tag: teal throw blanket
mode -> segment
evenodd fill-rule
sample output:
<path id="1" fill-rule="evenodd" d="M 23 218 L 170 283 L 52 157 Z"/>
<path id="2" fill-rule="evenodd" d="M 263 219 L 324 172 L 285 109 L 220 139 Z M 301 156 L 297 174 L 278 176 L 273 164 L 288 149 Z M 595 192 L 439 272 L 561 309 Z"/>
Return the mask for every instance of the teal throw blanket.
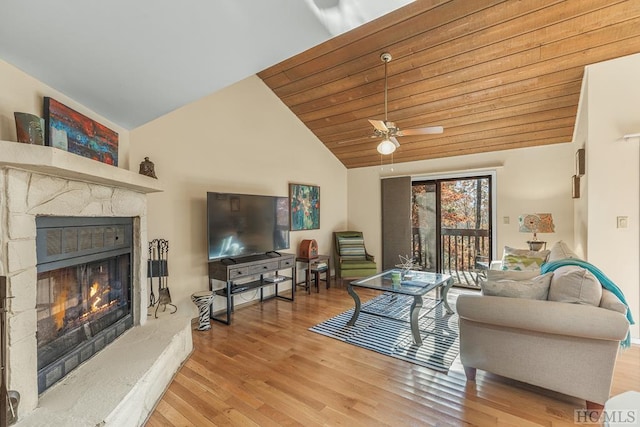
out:
<path id="1" fill-rule="evenodd" d="M 603 287 L 613 293 L 621 302 L 627 306 L 627 311 L 626 315 L 627 319 L 631 325 L 635 324 L 633 317 L 623 293 L 618 286 L 599 269 L 592 264 L 582 260 L 569 258 L 545 263 L 541 267 L 541 273 L 543 274 L 555 270 L 560 267 L 570 265 L 582 267 L 591 272 L 599 281 Z M 624 348 L 629 348 L 631 344 L 630 331 L 625 340 L 621 341 L 621 346 Z"/>

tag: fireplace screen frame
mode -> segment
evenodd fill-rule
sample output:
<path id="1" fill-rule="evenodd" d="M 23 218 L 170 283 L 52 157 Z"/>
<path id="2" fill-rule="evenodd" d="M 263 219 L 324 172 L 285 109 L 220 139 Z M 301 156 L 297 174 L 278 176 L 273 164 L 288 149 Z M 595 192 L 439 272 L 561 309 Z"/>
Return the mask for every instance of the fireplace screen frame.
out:
<path id="1" fill-rule="evenodd" d="M 79 266 L 96 265 L 108 265 L 125 262 L 127 271 L 121 271 L 118 278 L 124 281 L 122 292 L 123 304 L 108 310 L 107 316 L 99 316 L 75 329 L 75 335 L 81 335 L 78 344 L 61 352 L 51 362 L 51 348 L 38 346 L 38 393 L 42 393 L 86 360 L 90 358 L 127 330 L 133 326 L 134 294 L 132 281 L 134 264 L 133 231 L 133 218 L 125 217 L 43 217 L 36 217 L 36 236 L 37 270 L 39 278 L 46 277 L 46 273 L 64 269 L 72 271 Z M 87 286 L 79 283 L 78 286 Z"/>

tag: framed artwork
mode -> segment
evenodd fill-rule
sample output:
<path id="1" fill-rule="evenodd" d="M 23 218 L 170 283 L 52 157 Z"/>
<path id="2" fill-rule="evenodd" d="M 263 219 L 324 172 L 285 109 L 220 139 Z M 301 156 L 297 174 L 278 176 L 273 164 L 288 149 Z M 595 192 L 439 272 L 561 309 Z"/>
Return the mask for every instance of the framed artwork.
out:
<path id="1" fill-rule="evenodd" d="M 118 166 L 118 133 L 49 97 L 44 97 L 45 145 L 54 147 L 115 166 Z"/>
<path id="2" fill-rule="evenodd" d="M 320 228 L 320 190 L 319 186 L 299 184 L 289 184 L 290 229 L 292 231 L 318 229 Z"/>

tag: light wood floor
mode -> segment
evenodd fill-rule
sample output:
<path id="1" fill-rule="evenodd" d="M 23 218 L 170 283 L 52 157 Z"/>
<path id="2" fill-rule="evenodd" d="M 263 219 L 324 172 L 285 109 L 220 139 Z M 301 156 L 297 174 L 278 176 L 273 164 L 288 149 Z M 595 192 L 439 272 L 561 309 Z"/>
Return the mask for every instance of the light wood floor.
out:
<path id="1" fill-rule="evenodd" d="M 217 426 L 221 425 L 264 426 L 296 425 L 301 426 L 399 426 L 454 425 L 573 426 L 574 409 L 583 408 L 583 401 L 479 371 L 476 383 L 467 383 L 458 358 L 447 375 L 360 348 L 308 331 L 309 327 L 351 308 L 354 304 L 344 288 L 333 287 L 310 295 L 297 291 L 295 303 L 277 300 L 242 307 L 235 312 L 232 326 L 227 326 L 214 322 L 211 330 L 206 332 L 193 331 L 194 351 L 177 374 L 147 422 L 147 427 L 168 426 Z M 640 347 L 634 346 L 622 354 L 617 365 L 612 395 L 640 387 Z M 376 293 L 363 292 L 364 299 Z"/>

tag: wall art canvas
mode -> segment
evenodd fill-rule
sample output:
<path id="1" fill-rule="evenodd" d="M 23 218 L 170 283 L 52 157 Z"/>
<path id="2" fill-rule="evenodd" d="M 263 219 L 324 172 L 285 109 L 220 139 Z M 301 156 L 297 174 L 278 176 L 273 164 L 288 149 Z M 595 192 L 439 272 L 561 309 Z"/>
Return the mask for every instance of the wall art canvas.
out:
<path id="1" fill-rule="evenodd" d="M 118 133 L 51 98 L 44 97 L 45 141 L 46 145 L 58 148 L 114 166 L 118 166 Z"/>
<path id="2" fill-rule="evenodd" d="M 19 112 L 14 112 L 14 118 L 15 116 L 17 138 L 18 142 L 39 145 L 44 145 L 44 130 L 45 126 L 44 119 L 38 116 L 29 113 Z"/>
<path id="3" fill-rule="evenodd" d="M 290 221 L 290 231 L 320 229 L 320 190 L 319 186 L 299 184 L 289 184 Z"/>

